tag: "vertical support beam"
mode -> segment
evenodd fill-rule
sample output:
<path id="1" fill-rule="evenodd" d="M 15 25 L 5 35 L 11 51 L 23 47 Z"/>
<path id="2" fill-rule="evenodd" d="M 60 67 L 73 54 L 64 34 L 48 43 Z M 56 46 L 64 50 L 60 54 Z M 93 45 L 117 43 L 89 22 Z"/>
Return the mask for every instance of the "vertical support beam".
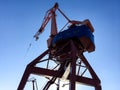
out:
<path id="1" fill-rule="evenodd" d="M 71 66 L 70 71 L 71 69 L 70 74 L 70 90 L 75 90 L 76 86 L 75 88 L 76 84 L 76 78 L 75 80 L 76 69 L 76 60 L 74 58 L 72 62 L 71 61 Z"/>
<path id="2" fill-rule="evenodd" d="M 70 70 L 71 68 L 70 75 L 70 90 L 75 90 L 76 88 L 76 77 L 75 79 L 76 73 L 76 65 L 77 55 L 76 57 L 77 52 L 77 48 L 75 46 L 73 41 L 71 39 L 71 56 L 72 60 L 71 62 L 71 66 Z"/>

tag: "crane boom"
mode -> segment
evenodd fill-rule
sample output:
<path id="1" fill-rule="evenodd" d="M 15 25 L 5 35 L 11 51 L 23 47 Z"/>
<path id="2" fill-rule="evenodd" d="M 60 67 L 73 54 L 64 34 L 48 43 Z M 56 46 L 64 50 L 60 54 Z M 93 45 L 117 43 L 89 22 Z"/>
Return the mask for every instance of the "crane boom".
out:
<path id="1" fill-rule="evenodd" d="M 42 24 L 40 28 L 36 34 L 33 36 L 37 39 L 36 40 L 40 37 L 38 37 L 40 33 L 42 33 L 43 32 L 45 27 L 49 21 L 52 17 L 58 7 L 58 3 L 57 2 L 54 6 L 54 7 L 47 11 L 47 12 L 43 20 Z M 56 22 L 51 22 L 54 23 Z"/>
<path id="2" fill-rule="evenodd" d="M 56 20 L 55 15 L 56 17 L 55 11 L 57 10 L 65 17 L 68 22 L 71 22 L 69 18 L 58 8 L 58 3 L 55 3 L 55 4 L 51 9 L 47 11 L 42 23 L 41 27 L 40 28 L 34 36 L 34 37 L 36 40 L 39 39 L 40 32 L 41 34 L 44 30 L 44 29 L 49 21 L 51 20 L 49 19 L 52 19 L 51 24 L 51 35 L 49 36 L 55 35 L 55 32 L 57 32 L 56 28 L 57 30 Z"/>

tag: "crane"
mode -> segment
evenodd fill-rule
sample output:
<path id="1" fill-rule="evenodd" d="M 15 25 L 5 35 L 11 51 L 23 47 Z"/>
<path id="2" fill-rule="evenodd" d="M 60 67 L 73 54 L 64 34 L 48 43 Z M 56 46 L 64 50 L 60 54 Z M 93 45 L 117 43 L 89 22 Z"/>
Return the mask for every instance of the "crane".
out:
<path id="1" fill-rule="evenodd" d="M 95 72 L 91 66 L 88 62 L 83 53 L 87 51 L 87 52 L 91 52 L 95 51 L 94 34 L 93 36 L 94 29 L 89 19 L 82 20 L 84 21 L 70 20 L 59 8 L 58 3 L 55 3 L 55 4 L 52 8 L 48 10 L 43 20 L 42 24 L 40 28 L 34 36 L 35 39 L 38 40 L 41 33 L 43 33 L 44 30 L 49 21 L 51 20 L 51 31 L 50 36 L 47 41 L 48 49 L 40 55 L 27 65 L 27 66 L 24 73 L 17 90 L 23 90 L 28 79 L 31 73 L 32 74 L 43 76 L 50 80 L 48 81 L 42 90 L 48 90 L 52 83 L 53 85 L 58 78 L 58 83 L 60 78 L 67 80 L 69 80 L 69 90 L 76 90 L 76 86 L 75 88 L 76 82 L 77 82 L 81 84 L 87 85 L 95 87 L 95 90 L 102 90 L 101 88 L 101 84 L 100 80 Z M 67 22 L 63 28 L 62 28 L 63 30 L 69 23 L 69 27 L 65 30 L 59 31 L 57 30 L 56 13 L 57 9 L 60 12 L 67 21 Z M 46 65 L 47 63 L 46 67 L 40 67 L 36 65 L 41 63 L 43 62 L 47 62 Z M 50 62 L 51 61 L 52 61 L 56 64 L 55 65 L 53 68 L 49 68 Z M 90 75 L 90 77 L 85 75 L 86 71 L 87 72 L 87 70 Z M 55 85 L 58 85 L 57 90 L 59 90 L 59 83 Z"/>

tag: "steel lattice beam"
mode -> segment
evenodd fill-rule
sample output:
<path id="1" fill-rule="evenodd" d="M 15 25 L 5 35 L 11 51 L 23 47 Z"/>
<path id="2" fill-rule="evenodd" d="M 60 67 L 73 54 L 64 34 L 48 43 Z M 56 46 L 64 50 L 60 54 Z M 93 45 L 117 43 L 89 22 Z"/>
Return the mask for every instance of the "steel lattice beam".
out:
<path id="1" fill-rule="evenodd" d="M 77 48 L 75 46 L 73 41 L 72 40 L 69 44 L 71 48 L 71 53 L 69 57 L 71 58 L 71 61 L 69 63 L 71 64 L 70 68 L 70 72 L 67 78 L 66 79 L 70 81 L 70 90 L 75 90 L 76 87 L 75 86 L 76 82 L 81 83 L 85 85 L 87 85 L 95 87 L 95 90 L 102 90 L 101 88 L 100 81 L 98 77 L 94 71 L 91 66 L 88 62 L 86 58 L 84 57 L 83 53 L 80 53 L 79 55 Z M 18 88 L 17 90 L 23 90 L 30 75 L 31 74 L 33 74 L 43 76 L 45 75 L 53 77 L 52 83 L 53 82 L 58 78 L 62 78 L 62 77 L 65 72 L 65 68 L 64 70 L 65 64 L 66 63 L 61 63 L 61 64 L 58 70 L 53 70 L 39 67 L 35 67 L 38 62 L 39 64 L 39 62 L 45 55 L 49 54 L 50 50 L 49 49 L 47 50 L 42 54 L 34 60 L 29 64 L 27 66 L 22 78 Z M 92 77 L 90 78 L 83 76 L 76 75 L 76 62 L 78 58 L 80 58 L 84 64 L 85 64 L 88 69 L 88 70 Z M 50 82 L 49 84 L 50 80 L 46 85 L 44 89 L 45 90 L 46 90 L 50 87 L 51 83 Z M 76 56 L 77 55 L 79 56 Z"/>

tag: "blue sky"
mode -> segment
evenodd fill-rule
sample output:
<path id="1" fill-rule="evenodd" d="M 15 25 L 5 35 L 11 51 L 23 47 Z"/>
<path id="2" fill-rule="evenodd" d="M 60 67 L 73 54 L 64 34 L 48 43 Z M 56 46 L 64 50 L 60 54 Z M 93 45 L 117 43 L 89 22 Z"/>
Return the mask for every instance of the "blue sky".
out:
<path id="1" fill-rule="evenodd" d="M 47 49 L 46 42 L 46 41 L 49 36 L 49 23 L 44 32 L 40 37 L 39 41 L 34 41 L 33 36 L 39 28 L 41 24 L 46 11 L 51 8 L 54 4 L 56 2 L 60 3 L 59 4 L 60 9 L 71 19 L 79 20 L 90 19 L 95 29 L 94 33 L 95 37 L 96 51 L 91 53 L 85 53 L 86 56 L 89 62 L 90 63 L 101 80 L 102 87 L 103 89 L 101 90 L 118 90 L 118 89 L 120 85 L 120 71 L 119 73 L 120 65 L 120 53 L 119 55 L 120 47 L 120 30 L 119 32 L 120 28 L 119 29 L 120 23 L 119 19 L 120 13 L 120 7 L 119 9 L 120 1 L 118 0 L 99 0 L 101 1 L 95 0 L 58 0 L 60 1 L 54 0 L 17 0 L 19 1 L 13 0 L 0 0 L 0 34 L 1 32 L 0 39 L 0 72 L 0 89 L 3 90 L 15 90 L 18 86 L 26 66 L 26 65 L 43 52 Z M 31 47 L 27 53 L 28 48 L 30 43 L 32 43 Z M 58 20 L 58 26 L 61 26 L 60 20 L 59 18 Z M 64 22 L 64 19 L 62 17 L 61 22 Z M 61 18 L 61 16 L 58 15 L 58 17 Z"/>

